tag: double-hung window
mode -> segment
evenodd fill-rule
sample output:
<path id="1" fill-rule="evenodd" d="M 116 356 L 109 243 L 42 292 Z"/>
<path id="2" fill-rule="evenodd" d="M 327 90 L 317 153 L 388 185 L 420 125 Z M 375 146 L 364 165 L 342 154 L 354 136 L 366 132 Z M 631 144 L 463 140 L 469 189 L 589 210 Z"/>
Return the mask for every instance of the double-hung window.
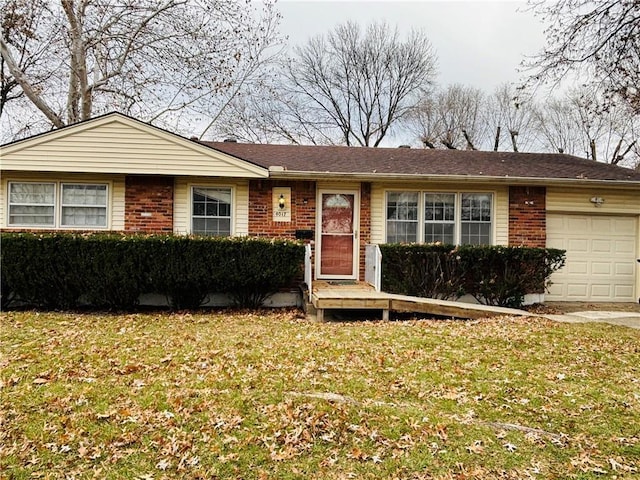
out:
<path id="1" fill-rule="evenodd" d="M 107 224 L 108 184 L 63 183 L 53 182 L 8 182 L 8 226 L 47 228 L 106 228 Z"/>
<path id="2" fill-rule="evenodd" d="M 493 220 L 493 193 L 443 192 L 397 192 L 389 191 L 386 196 L 386 243 L 431 243 L 487 245 L 492 243 Z"/>
<path id="3" fill-rule="evenodd" d="M 197 235 L 220 236 L 231 236 L 231 231 L 232 193 L 232 189 L 227 187 L 192 187 L 192 225 L 191 232 Z"/>
<path id="4" fill-rule="evenodd" d="M 438 242 L 448 244 L 455 244 L 455 201 L 456 195 L 451 193 L 424 193 L 424 243 L 433 243 Z"/>
<path id="5" fill-rule="evenodd" d="M 417 242 L 418 226 L 418 204 L 419 196 L 418 192 L 389 192 L 387 195 L 387 243 L 412 243 Z"/>

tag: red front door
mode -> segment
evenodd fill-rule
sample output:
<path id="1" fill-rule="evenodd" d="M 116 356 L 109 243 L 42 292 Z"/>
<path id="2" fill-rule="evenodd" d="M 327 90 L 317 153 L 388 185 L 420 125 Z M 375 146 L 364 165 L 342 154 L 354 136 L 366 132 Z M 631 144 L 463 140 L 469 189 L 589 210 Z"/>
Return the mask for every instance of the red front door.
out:
<path id="1" fill-rule="evenodd" d="M 321 220 L 320 245 L 319 278 L 356 278 L 357 253 L 356 244 L 357 232 L 355 228 L 357 215 L 356 204 L 357 194 L 344 192 L 321 193 Z"/>

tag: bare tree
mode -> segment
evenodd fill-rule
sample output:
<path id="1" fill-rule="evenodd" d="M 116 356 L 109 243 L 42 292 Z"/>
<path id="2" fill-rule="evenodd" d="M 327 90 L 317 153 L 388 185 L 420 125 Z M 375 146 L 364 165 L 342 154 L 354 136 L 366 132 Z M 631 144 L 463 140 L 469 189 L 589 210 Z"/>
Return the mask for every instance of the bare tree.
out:
<path id="1" fill-rule="evenodd" d="M 572 90 L 562 98 L 551 98 L 542 103 L 536 114 L 537 126 L 535 127 L 539 135 L 540 149 L 544 150 L 574 154 L 582 157 L 613 164 L 632 167 L 640 163 L 637 146 L 640 129 L 638 118 L 631 115 L 626 105 L 612 106 L 606 111 L 594 112 L 593 106 L 602 100 L 590 89 Z"/>
<path id="2" fill-rule="evenodd" d="M 295 48 L 294 55 L 286 66 L 287 85 L 282 92 L 286 97 L 285 108 L 289 117 L 293 122 L 297 116 L 304 123 L 312 123 L 320 126 L 326 139 L 337 137 L 345 145 L 378 146 L 393 126 L 411 110 L 430 87 L 436 71 L 436 56 L 425 34 L 414 30 L 403 42 L 396 30 L 383 23 L 370 25 L 363 31 L 356 23 L 347 23 L 337 27 L 326 35 L 317 36 L 301 47 Z M 297 129 L 304 125 L 293 125 Z"/>
<path id="3" fill-rule="evenodd" d="M 536 118 L 536 105 L 533 99 L 525 97 L 522 93 L 518 93 L 512 85 L 506 83 L 499 86 L 487 99 L 485 116 L 487 125 L 487 138 L 484 144 L 493 147 L 494 151 L 500 150 L 527 151 L 536 145 L 537 135 L 535 122 Z M 491 137 L 492 132 L 496 137 Z"/>
<path id="4" fill-rule="evenodd" d="M 2 0 L 2 33 L 0 47 L 8 82 L 16 83 L 24 95 L 14 103 L 19 112 L 37 110 L 50 126 L 59 127 L 111 110 L 117 110 L 151 121 L 175 125 L 184 117 L 213 117 L 228 104 L 230 94 L 236 93 L 255 76 L 267 53 L 279 40 L 276 30 L 279 18 L 271 3 L 266 3 L 261 13 L 256 12 L 241 0 L 124 0 L 117 2 L 109 0 L 62 0 L 58 2 L 14 0 Z M 36 65 L 25 62 L 25 57 L 39 59 Z"/>
<path id="5" fill-rule="evenodd" d="M 636 114 L 640 114 L 640 2 L 636 0 L 559 0 L 550 3 L 545 0 L 529 0 L 533 10 L 548 23 L 546 48 L 538 55 L 523 65 L 534 70 L 528 82 L 534 85 L 549 81 L 556 82 L 571 73 L 586 77 L 588 83 L 603 93 L 603 104 L 601 108 L 607 108 L 618 100 L 623 100 Z"/>
<path id="6" fill-rule="evenodd" d="M 473 87 L 456 84 L 435 92 L 432 96 L 424 98 L 418 107 L 413 110 L 407 122 L 409 129 L 416 133 L 425 147 L 430 148 L 436 148 L 440 146 L 450 149 L 480 149 L 483 138 L 486 124 L 484 120 L 485 99 L 482 91 Z"/>

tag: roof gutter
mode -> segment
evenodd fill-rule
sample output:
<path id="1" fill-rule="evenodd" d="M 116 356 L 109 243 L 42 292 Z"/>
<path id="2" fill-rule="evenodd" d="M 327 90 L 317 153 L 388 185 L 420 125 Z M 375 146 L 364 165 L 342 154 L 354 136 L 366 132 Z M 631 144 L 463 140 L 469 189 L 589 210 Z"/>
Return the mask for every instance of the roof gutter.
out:
<path id="1" fill-rule="evenodd" d="M 405 182 L 409 181 L 453 183 L 465 182 L 495 184 L 541 186 L 553 185 L 558 186 L 613 186 L 620 188 L 636 189 L 640 188 L 640 181 L 630 180 L 605 180 L 582 178 L 553 178 L 531 177 L 490 176 L 478 175 L 426 175 L 408 174 L 360 173 L 355 172 L 349 173 L 286 170 L 281 167 L 269 167 L 269 178 L 273 179 L 322 180 L 333 180 L 377 182 L 388 181 L 400 181 Z"/>

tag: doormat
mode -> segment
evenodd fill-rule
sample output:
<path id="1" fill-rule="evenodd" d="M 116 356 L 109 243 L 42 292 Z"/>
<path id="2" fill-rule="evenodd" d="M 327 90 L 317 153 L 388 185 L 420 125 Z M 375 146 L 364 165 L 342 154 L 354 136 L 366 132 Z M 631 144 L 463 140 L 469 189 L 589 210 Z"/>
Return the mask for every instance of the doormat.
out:
<path id="1" fill-rule="evenodd" d="M 341 280 L 339 281 L 328 281 L 327 283 L 330 285 L 340 286 L 343 285 L 355 285 L 358 283 L 354 280 Z"/>

